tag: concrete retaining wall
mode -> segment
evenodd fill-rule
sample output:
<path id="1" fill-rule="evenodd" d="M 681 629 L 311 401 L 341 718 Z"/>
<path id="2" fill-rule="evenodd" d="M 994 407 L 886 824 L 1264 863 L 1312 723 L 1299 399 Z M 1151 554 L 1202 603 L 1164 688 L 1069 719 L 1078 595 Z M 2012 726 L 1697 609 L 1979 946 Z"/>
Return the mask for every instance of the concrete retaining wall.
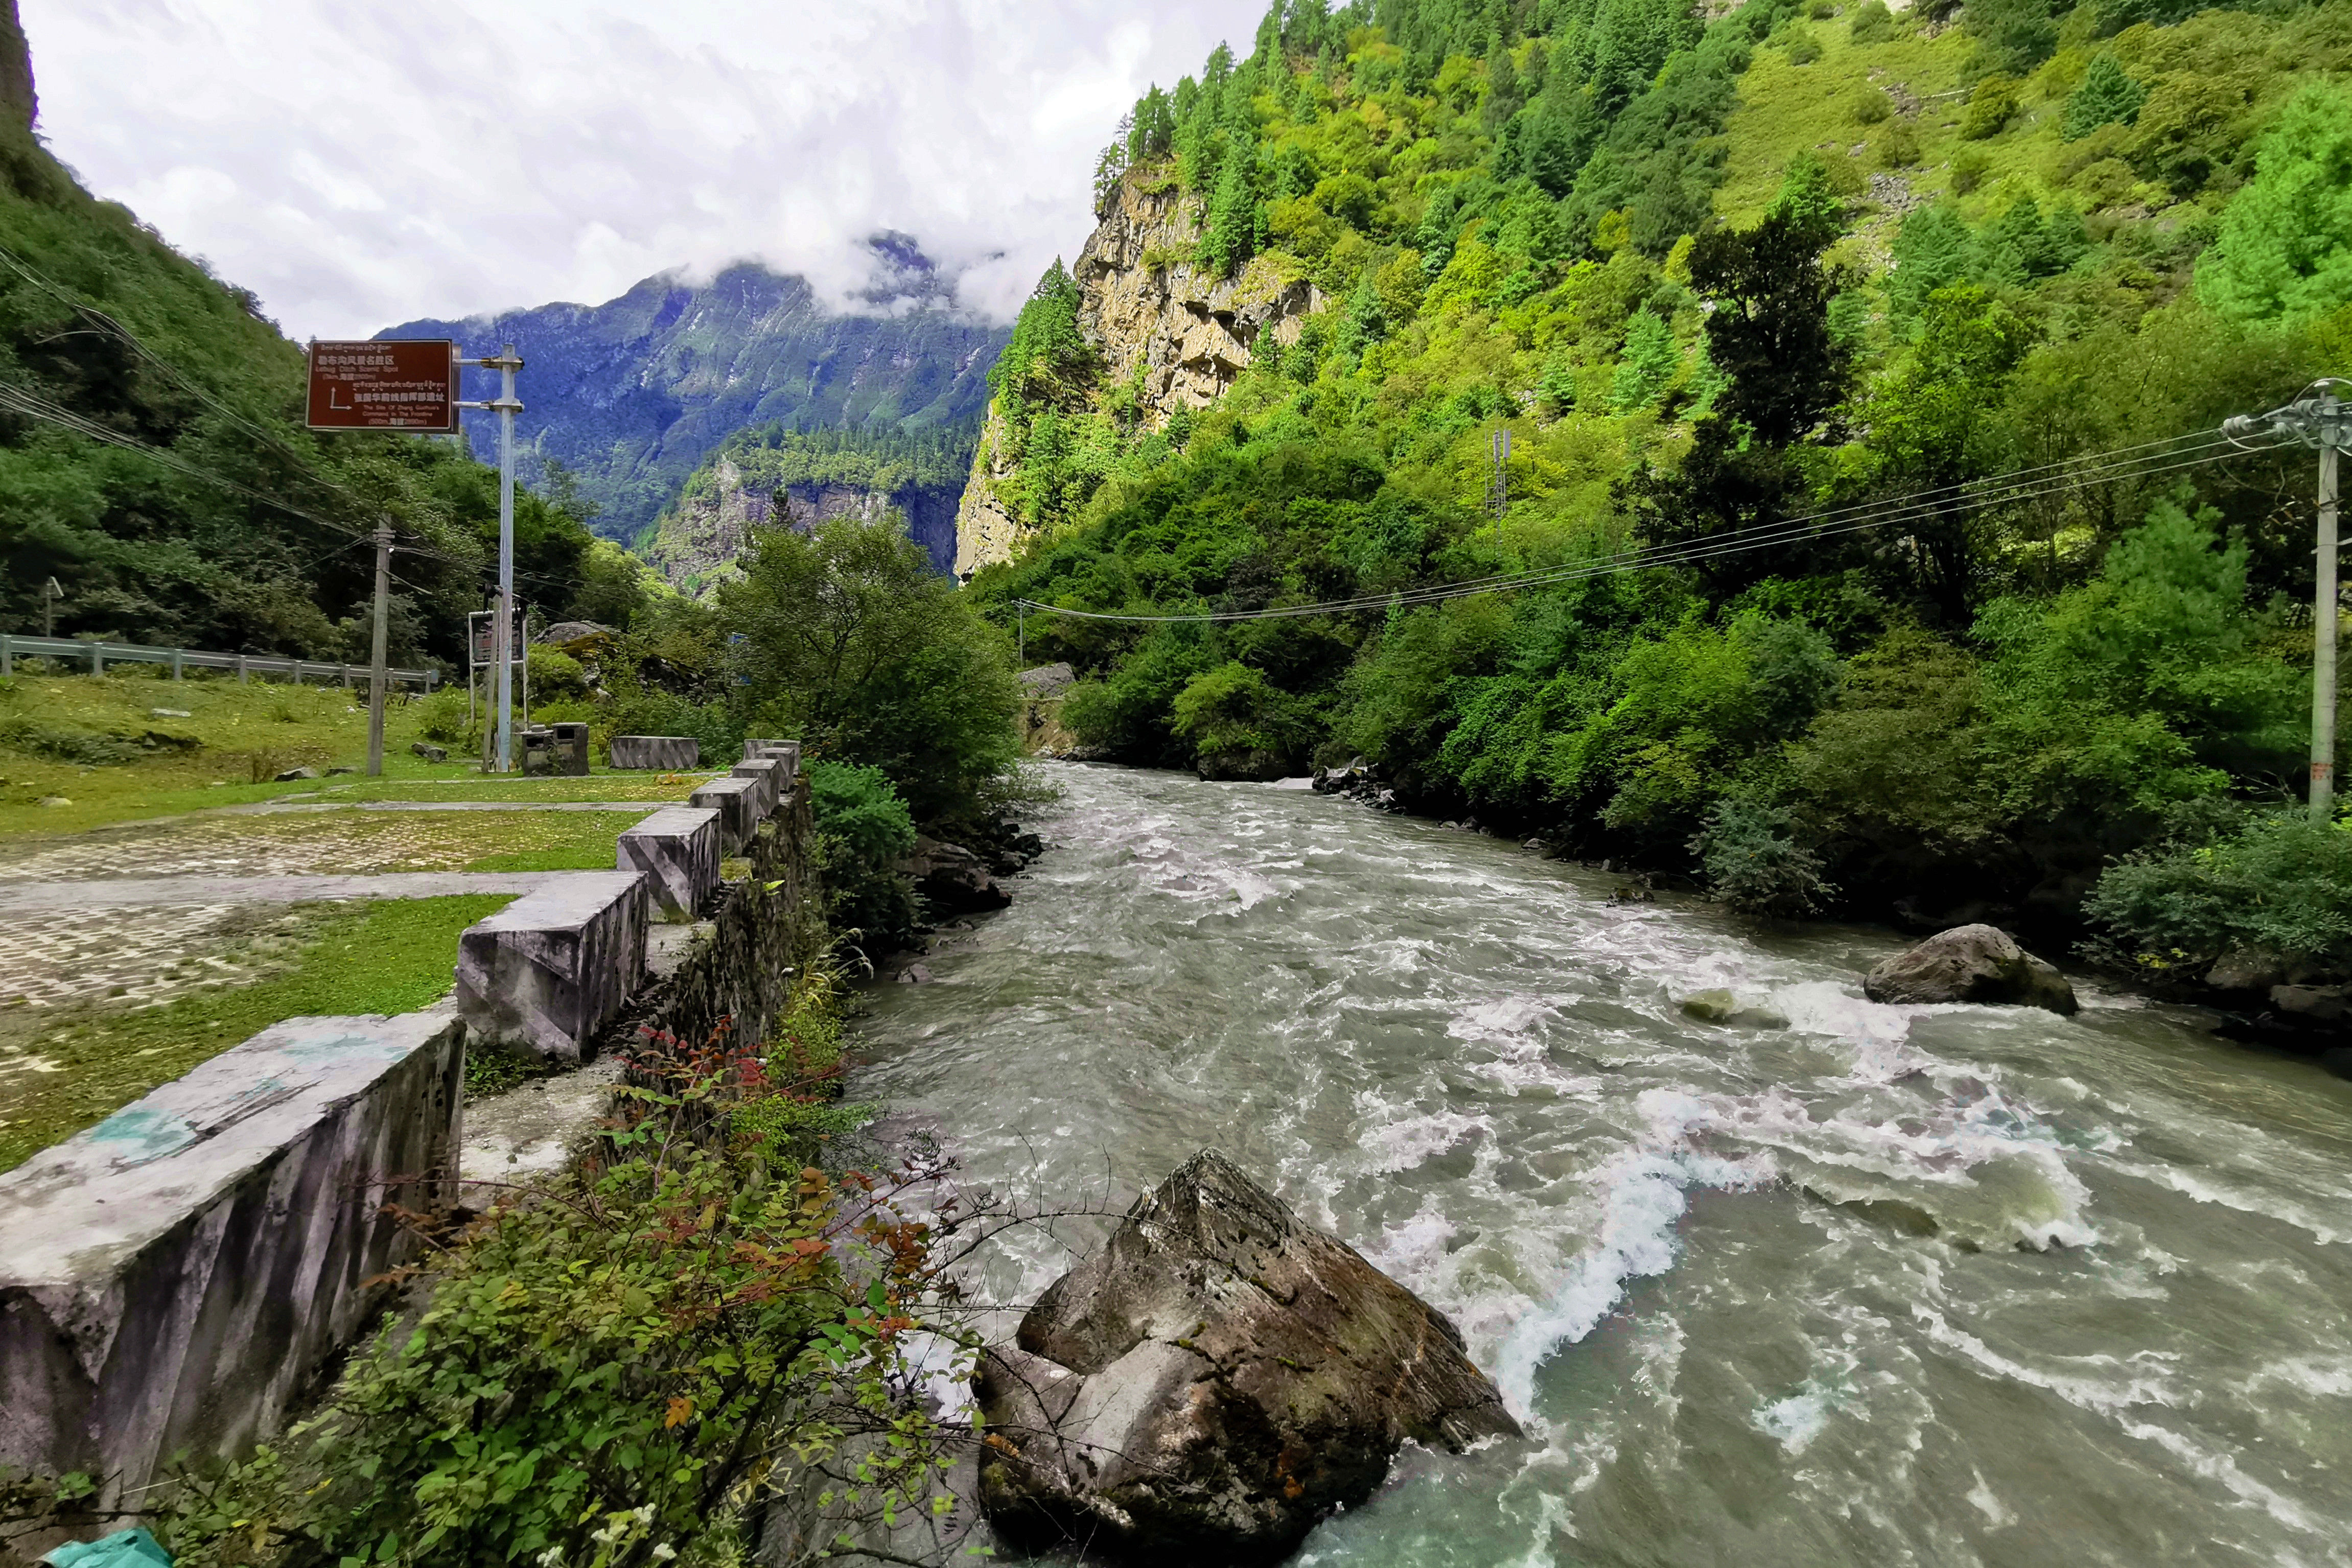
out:
<path id="1" fill-rule="evenodd" d="M 462 1089 L 461 1032 L 446 1007 L 395 1018 L 313 1018 L 285 1020 L 0 1177 L 0 1465 L 53 1474 L 76 1469 L 107 1477 L 110 1493 L 142 1485 L 180 1453 L 198 1460 L 236 1453 L 272 1433 L 324 1361 L 370 1324 L 383 1302 L 365 1282 L 411 1258 L 418 1244 L 380 1211 L 387 1197 L 412 1210 L 446 1207 L 453 1193 Z"/>
<path id="2" fill-rule="evenodd" d="M 653 904 L 668 919 L 691 921 L 719 882 L 719 823 L 717 810 L 689 807 L 669 807 L 652 814 L 617 838 L 616 862 L 619 872 L 643 873 Z"/>
<path id="3" fill-rule="evenodd" d="M 700 765 L 699 742 L 694 737 L 614 736 L 609 742 L 610 767 L 616 769 L 655 769 L 675 771 L 693 769 Z"/>
<path id="4" fill-rule="evenodd" d="M 524 896 L 461 934 L 457 969 L 457 1008 L 478 1042 L 568 1062 L 580 1061 L 597 1033 L 634 992 L 642 977 L 649 901 L 647 879 L 635 871 L 580 873 Z"/>

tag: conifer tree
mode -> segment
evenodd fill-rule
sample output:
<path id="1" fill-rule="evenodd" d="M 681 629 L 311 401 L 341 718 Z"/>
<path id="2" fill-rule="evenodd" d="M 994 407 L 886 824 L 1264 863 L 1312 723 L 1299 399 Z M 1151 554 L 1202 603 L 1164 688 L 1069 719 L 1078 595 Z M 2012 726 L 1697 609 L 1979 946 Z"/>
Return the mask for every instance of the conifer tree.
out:
<path id="1" fill-rule="evenodd" d="M 2067 98 L 2062 131 L 2064 141 L 2075 141 L 2109 123 L 2133 124 L 2147 95 L 2147 89 L 2126 75 L 2111 52 L 2103 52 L 2094 59 L 2079 87 Z"/>
<path id="2" fill-rule="evenodd" d="M 2313 83 L 2288 103 L 2263 142 L 2254 180 L 2235 195 L 2223 215 L 2217 239 L 2199 261 L 2198 293 L 2215 312 L 2239 322 L 2295 321 L 2322 314 L 2352 300 L 2352 91 L 2335 84 Z"/>
<path id="3" fill-rule="evenodd" d="M 1636 312 L 1629 323 L 1624 349 L 1612 385 L 1612 402 L 1620 413 L 1654 406 L 1679 368 L 1680 357 L 1667 322 L 1647 308 Z"/>

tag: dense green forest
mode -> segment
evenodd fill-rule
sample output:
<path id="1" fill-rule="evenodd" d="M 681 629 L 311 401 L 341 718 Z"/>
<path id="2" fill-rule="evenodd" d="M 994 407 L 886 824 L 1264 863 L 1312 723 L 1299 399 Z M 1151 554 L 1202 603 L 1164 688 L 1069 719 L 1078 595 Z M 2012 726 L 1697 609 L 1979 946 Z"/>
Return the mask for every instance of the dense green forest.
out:
<path id="1" fill-rule="evenodd" d="M 2278 800 L 2299 789 L 2308 720 L 2313 461 L 2304 447 L 2252 455 L 2205 438 L 2226 414 L 2273 409 L 2352 357 L 2352 6 L 2269 4 L 2198 11 L 2163 0 L 1994 0 L 1896 15 L 1874 0 L 1756 0 L 1705 24 L 1680 0 L 1379 0 L 1337 11 L 1286 0 L 1266 16 L 1253 53 L 1143 98 L 1103 158 L 1097 191 L 1181 189 L 1198 220 L 1193 253 L 1150 262 L 1315 284 L 1330 302 L 1290 347 L 1271 343 L 1214 406 L 1154 418 L 1077 328 L 1081 287 L 1057 265 L 1038 287 L 996 372 L 997 408 L 1026 457 L 1027 555 L 974 580 L 984 598 L 1124 614 L 1246 612 L 1364 597 L 1365 609 L 1294 618 L 1145 624 L 1027 614 L 1031 658 L 1069 657 L 1086 675 L 1064 715 L 1081 737 L 1123 758 L 1233 776 L 1369 759 L 1408 802 L 1597 855 L 1698 873 L 1732 903 L 1767 913 L 1988 904 L 2070 926 L 2104 865 L 2229 831 L 2200 802 Z M 1553 583 L 1413 604 L 1430 586 L 1547 569 Z M 1679 565 L 1609 570 L 1619 552 L 1681 546 Z M 1500 514 L 1489 508 L 1495 431 L 1512 435 Z M 2346 956 L 2344 923 L 2284 945 Z M 1693 547 L 1740 529 L 1742 549 Z"/>
<path id="2" fill-rule="evenodd" d="M 19 122 L 0 125 L 0 623 L 17 632 L 41 630 L 44 583 L 58 580 L 57 632 L 209 650 L 364 660 L 374 555 L 362 538 L 388 516 L 402 541 L 389 623 L 394 660 L 462 657 L 466 612 L 482 607 L 497 538 L 498 476 L 449 439 L 309 433 L 302 428 L 303 352 L 260 316 L 257 300 L 177 252 L 123 207 L 89 197 Z M 556 473 L 546 496 L 517 490 L 517 591 L 542 617 L 626 622 L 647 591 L 638 562 L 589 533 L 582 507 Z"/>
<path id="3" fill-rule="evenodd" d="M 671 509 L 710 496 L 717 489 L 716 465 L 722 460 L 733 464 L 746 487 L 766 492 L 794 485 L 838 486 L 889 494 L 917 488 L 958 489 L 971 464 L 977 427 L 953 427 L 910 432 L 857 428 L 805 430 L 771 423 L 737 432 L 685 483 Z"/>

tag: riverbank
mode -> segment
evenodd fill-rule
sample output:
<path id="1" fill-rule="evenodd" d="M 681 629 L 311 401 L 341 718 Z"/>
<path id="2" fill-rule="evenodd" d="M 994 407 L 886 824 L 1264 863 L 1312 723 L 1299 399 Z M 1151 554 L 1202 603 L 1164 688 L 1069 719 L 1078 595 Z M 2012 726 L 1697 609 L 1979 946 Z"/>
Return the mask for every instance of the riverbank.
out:
<path id="1" fill-rule="evenodd" d="M 2352 1288 L 2352 1235 L 2329 1218 L 2352 1202 L 2352 1091 L 2308 1064 L 2217 1040 L 2209 1016 L 2085 980 L 2076 1018 L 2017 1009 L 1878 1007 L 1859 998 L 1861 976 L 1903 941 L 1864 926 L 1751 929 L 1670 888 L 1642 903 L 1616 900 L 1617 878 L 1484 837 L 1297 792 L 1117 768 L 1045 765 L 1064 798 L 1034 814 L 1050 844 L 1010 908 L 934 942 L 929 985 L 870 988 L 851 1094 L 950 1130 L 971 1183 L 1114 1208 L 1203 1145 L 1216 1147 L 1456 1321 L 1539 1442 L 1453 1460 L 1415 1455 L 1371 1503 L 1311 1536 L 1301 1563 L 1738 1559 L 1771 1540 L 1817 1563 L 2149 1561 L 2185 1542 L 2260 1562 L 2325 1554 L 2352 1503 L 2338 1369 L 2352 1364 L 2339 1302 Z M 988 1301 L 1024 1303 L 1098 1237 L 1082 1225 L 1018 1239 L 977 1281 Z M 1700 988 L 1729 989 L 1750 1021 L 1706 1025 L 1678 1004 Z"/>

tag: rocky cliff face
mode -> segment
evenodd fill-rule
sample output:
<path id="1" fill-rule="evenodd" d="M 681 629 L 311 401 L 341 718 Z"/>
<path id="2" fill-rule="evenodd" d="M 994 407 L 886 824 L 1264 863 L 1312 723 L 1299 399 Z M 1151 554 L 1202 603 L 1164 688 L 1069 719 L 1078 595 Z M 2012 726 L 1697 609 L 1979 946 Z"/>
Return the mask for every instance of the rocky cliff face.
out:
<path id="1" fill-rule="evenodd" d="M 1101 388 L 1136 384 L 1142 427 L 1158 431 L 1177 413 L 1211 404 L 1248 368 L 1265 341 L 1296 342 L 1305 318 L 1328 303 L 1318 288 L 1262 256 L 1232 279 L 1213 276 L 1192 261 L 1200 232 L 1198 204 L 1181 193 L 1161 170 L 1145 170 L 1124 177 L 1071 272 L 1082 293 L 1078 324 L 1102 357 Z M 982 566 L 1011 559 L 1024 531 L 1006 495 L 1006 484 L 1018 471 L 1013 442 L 1000 408 L 992 404 L 956 519 L 956 573 L 964 578 Z"/>
<path id="2" fill-rule="evenodd" d="M 938 570 L 947 571 L 955 550 L 957 494 L 952 488 L 920 486 L 888 492 L 838 483 L 798 483 L 768 486 L 747 476 L 730 458 L 720 456 L 711 470 L 712 484 L 689 493 L 660 520 L 644 554 L 681 592 L 706 597 L 718 583 L 740 574 L 736 562 L 749 545 L 752 528 L 783 525 L 803 529 L 834 517 L 850 515 L 872 520 L 895 507 L 905 515 L 909 535 L 925 549 Z"/>

